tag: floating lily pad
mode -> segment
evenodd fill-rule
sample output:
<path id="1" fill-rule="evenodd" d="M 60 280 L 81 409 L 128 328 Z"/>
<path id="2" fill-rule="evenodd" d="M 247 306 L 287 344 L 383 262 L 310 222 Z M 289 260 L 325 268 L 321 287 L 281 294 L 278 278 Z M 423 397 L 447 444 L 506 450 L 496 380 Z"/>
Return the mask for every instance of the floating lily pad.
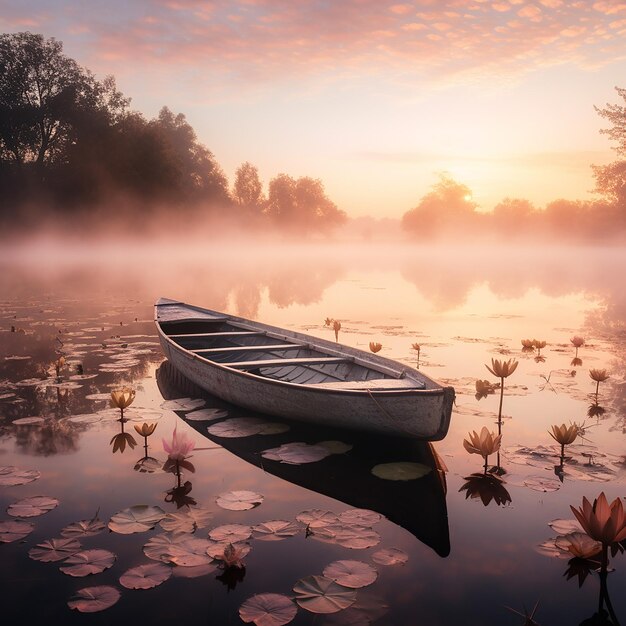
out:
<path id="1" fill-rule="evenodd" d="M 172 573 L 172 577 L 177 578 L 193 579 L 201 577 L 213 572 L 217 569 L 217 561 L 211 561 L 211 562 L 196 566 L 178 567 L 173 568 Z"/>
<path id="2" fill-rule="evenodd" d="M 296 520 L 306 525 L 311 528 L 316 528 L 329 526 L 338 523 L 338 516 L 334 513 L 330 511 L 315 509 L 303 511 L 296 516 Z"/>
<path id="3" fill-rule="evenodd" d="M 241 606 L 239 610 L 239 614 L 242 621 L 248 623 L 252 622 L 257 626 L 282 626 L 292 621 L 297 612 L 297 607 L 291 599 L 284 595 L 272 593 L 265 593 L 252 596 L 245 601 Z"/>
<path id="4" fill-rule="evenodd" d="M 78 610 L 79 612 L 88 613 L 98 612 L 106 609 L 116 604 L 119 599 L 121 594 L 115 587 L 109 586 L 96 586 L 82 589 L 77 591 L 73 598 L 67 603 L 69 608 Z"/>
<path id="5" fill-rule="evenodd" d="M 252 527 L 239 524 L 230 524 L 217 527 L 209 531 L 209 537 L 214 541 L 222 543 L 235 543 L 240 541 L 244 541 L 250 538 L 252 534 Z"/>
<path id="6" fill-rule="evenodd" d="M 185 415 L 185 419 L 191 421 L 210 421 L 227 417 L 228 411 L 220 409 L 214 408 L 206 408 L 193 411 Z"/>
<path id="7" fill-rule="evenodd" d="M 362 526 L 371 526 L 379 522 L 383 518 L 380 514 L 374 511 L 367 509 L 350 509 L 339 514 L 338 518 L 341 523 L 346 524 L 352 524 Z"/>
<path id="8" fill-rule="evenodd" d="M 166 513 L 159 506 L 137 505 L 121 511 L 112 516 L 108 524 L 109 529 L 116 533 L 125 534 L 129 534 L 143 532 L 150 530 L 165 517 Z"/>
<path id="9" fill-rule="evenodd" d="M 356 591 L 349 589 L 338 584 L 334 581 L 323 576 L 312 575 L 301 579 L 294 585 L 293 590 L 295 594 L 295 599 L 299 606 L 304 609 L 313 613 L 325 614 L 337 612 L 350 606 L 355 602 L 357 596 Z"/>
<path id="10" fill-rule="evenodd" d="M 166 531 L 180 533 L 194 533 L 197 529 L 206 527 L 213 516 L 212 512 L 206 509 L 198 507 L 186 508 L 173 512 L 167 514 L 160 522 L 160 526 Z"/>
<path id="11" fill-rule="evenodd" d="M 104 522 L 96 518 L 90 520 L 81 520 L 70 524 L 61 531 L 61 535 L 66 538 L 95 536 L 107 528 Z"/>
<path id="12" fill-rule="evenodd" d="M 523 480 L 523 485 L 538 492 L 553 492 L 558 490 L 561 488 L 561 484 L 559 480 L 555 478 L 553 479 L 549 477 L 537 476 L 529 476 Z"/>
<path id="13" fill-rule="evenodd" d="M 45 419 L 39 416 L 33 416 L 27 417 L 17 419 L 12 422 L 13 425 L 21 425 L 19 426 L 28 425 L 40 425 L 44 423 Z"/>
<path id="14" fill-rule="evenodd" d="M 206 404 L 206 401 L 202 399 L 194 399 L 187 397 L 181 398 L 164 401 L 161 405 L 161 408 L 176 411 L 191 411 L 195 409 L 198 409 Z"/>
<path id="15" fill-rule="evenodd" d="M 564 535 L 575 532 L 581 532 L 581 527 L 579 523 L 576 519 L 556 519 L 548 523 L 548 524 L 554 531 L 560 535 Z"/>
<path id="16" fill-rule="evenodd" d="M 63 560 L 72 555 L 82 550 L 82 546 L 78 540 L 71 538 L 54 538 L 38 544 L 29 550 L 29 557 L 34 560 L 44 562 L 54 562 Z"/>
<path id="17" fill-rule="evenodd" d="M 171 568 L 166 566 L 161 563 L 150 563 L 132 568 L 128 570 L 120 577 L 119 581 L 121 585 L 129 589 L 148 589 L 153 588 L 161 584 L 171 577 L 172 572 Z"/>
<path id="18" fill-rule="evenodd" d="M 343 454 L 349 451 L 353 448 L 353 445 L 342 442 L 340 441 L 330 440 L 328 441 L 323 441 L 316 444 L 325 448 L 332 454 Z"/>
<path id="19" fill-rule="evenodd" d="M 109 402 L 111 398 L 111 394 L 109 393 L 93 393 L 95 394 L 90 394 L 85 396 L 86 400 L 101 401 L 105 401 Z"/>
<path id="20" fill-rule="evenodd" d="M 8 514 L 13 517 L 22 517 L 24 518 L 40 516 L 52 510 L 58 506 L 60 500 L 45 496 L 32 496 L 23 499 L 10 505 L 7 510 Z"/>
<path id="21" fill-rule="evenodd" d="M 388 565 L 405 564 L 408 560 L 408 554 L 397 548 L 383 548 L 372 554 L 372 560 L 376 563 L 382 565 Z"/>
<path id="22" fill-rule="evenodd" d="M 114 554 L 108 550 L 98 549 L 91 549 L 75 553 L 65 560 L 64 565 L 59 569 L 66 574 L 75 577 L 81 577 L 102 572 L 112 566 L 116 558 Z"/>
<path id="23" fill-rule="evenodd" d="M 224 560 L 224 552 L 229 549 L 234 550 L 237 552 L 240 559 L 246 556 L 251 551 L 251 546 L 247 543 L 243 541 L 231 542 L 232 541 L 213 542 L 207 549 L 207 554 L 214 559 L 220 560 Z"/>
<path id="24" fill-rule="evenodd" d="M 210 425 L 207 430 L 210 434 L 218 437 L 227 438 L 232 438 L 245 437 L 259 434 L 263 426 L 266 422 L 260 418 L 248 417 L 230 418 L 218 423 Z"/>
<path id="25" fill-rule="evenodd" d="M 290 430 L 290 426 L 286 424 L 278 422 L 265 422 L 261 427 L 258 434 L 266 436 L 273 435 L 282 434 Z"/>
<path id="26" fill-rule="evenodd" d="M 14 466 L 0 466 L 0 486 L 14 486 L 26 484 L 34 481 L 40 478 L 41 474 L 38 470 L 24 470 Z"/>
<path id="27" fill-rule="evenodd" d="M 251 491 L 241 490 L 237 490 L 220 494 L 216 501 L 217 505 L 224 509 L 231 510 L 248 510 L 259 506 L 263 501 L 264 497 L 261 495 Z"/>
<path id="28" fill-rule="evenodd" d="M 10 520 L 6 521 L 0 521 L 0 543 L 9 543 L 23 539 L 25 537 L 32 532 L 34 528 L 34 524 L 27 522 L 16 520 Z"/>
<path id="29" fill-rule="evenodd" d="M 253 538 L 266 541 L 278 541 L 298 534 L 303 529 L 299 525 L 292 521 L 278 520 L 272 520 L 257 525 L 253 527 Z"/>
<path id="30" fill-rule="evenodd" d="M 399 481 L 405 481 L 418 479 L 426 475 L 431 472 L 431 468 L 420 463 L 406 462 L 395 462 L 376 465 L 370 472 L 381 479 Z"/>
<path id="31" fill-rule="evenodd" d="M 335 543 L 344 547 L 351 549 L 364 549 L 372 547 L 376 545 L 380 542 L 380 535 L 375 531 L 369 527 L 353 526 L 342 527 L 326 527 L 327 530 L 331 530 L 334 534 L 333 538 Z"/>
<path id="32" fill-rule="evenodd" d="M 316 462 L 321 460 L 333 454 L 324 446 L 307 444 L 303 442 L 294 442 L 279 446 L 279 447 L 266 450 L 262 452 L 262 457 L 267 459 L 295 465 Z"/>
<path id="33" fill-rule="evenodd" d="M 352 588 L 361 588 L 372 584 L 377 578 L 378 574 L 375 568 L 368 564 L 361 561 L 351 560 L 340 560 L 332 563 L 324 568 L 323 573 L 325 577 L 335 581 L 342 586 Z"/>
<path id="34" fill-rule="evenodd" d="M 172 535 L 160 534 L 150 539 L 143 547 L 144 554 L 149 558 L 167 563 L 171 563 L 185 567 L 192 567 L 206 565 L 212 563 L 212 558 L 207 555 L 207 550 L 213 543 L 207 539 L 196 538 L 185 534 Z"/>
<path id="35" fill-rule="evenodd" d="M 103 420 L 103 416 L 98 413 L 92 413 L 90 414 L 79 414 L 67 417 L 67 421 L 72 423 L 83 424 L 89 424 L 96 423 Z"/>

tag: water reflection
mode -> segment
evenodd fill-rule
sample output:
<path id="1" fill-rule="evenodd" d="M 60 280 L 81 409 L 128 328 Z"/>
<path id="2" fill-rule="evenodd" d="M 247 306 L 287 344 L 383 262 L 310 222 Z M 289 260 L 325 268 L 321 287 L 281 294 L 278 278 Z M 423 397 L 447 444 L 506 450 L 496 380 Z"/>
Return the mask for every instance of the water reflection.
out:
<path id="1" fill-rule="evenodd" d="M 511 495 L 505 487 L 505 482 L 497 475 L 490 473 L 475 473 L 464 478 L 465 482 L 458 491 L 462 492 L 466 492 L 466 499 L 480 499 L 484 506 L 488 506 L 492 501 L 498 506 L 510 504 L 512 501 Z"/>
<path id="2" fill-rule="evenodd" d="M 450 549 L 446 502 L 445 474 L 432 444 L 406 439 L 366 435 L 362 433 L 338 431 L 289 422 L 290 432 L 270 435 L 229 438 L 215 437 L 207 432 L 205 422 L 189 421 L 189 425 L 230 452 L 267 472 L 295 484 L 339 500 L 351 506 L 376 511 L 407 530 L 441 556 L 448 556 Z M 260 453 L 288 441 L 319 441 L 323 439 L 349 441 L 353 446 L 348 453 L 332 455 L 318 462 L 302 466 L 264 460 Z M 227 407 L 230 417 L 237 416 L 238 409 L 208 395 L 177 372 L 166 360 L 156 371 L 157 384 L 164 398 L 169 399 L 186 396 L 207 398 L 210 406 Z M 395 461 L 410 461 L 428 466 L 430 472 L 420 479 L 407 481 L 395 480 L 384 481 L 370 473 L 374 466 Z"/>

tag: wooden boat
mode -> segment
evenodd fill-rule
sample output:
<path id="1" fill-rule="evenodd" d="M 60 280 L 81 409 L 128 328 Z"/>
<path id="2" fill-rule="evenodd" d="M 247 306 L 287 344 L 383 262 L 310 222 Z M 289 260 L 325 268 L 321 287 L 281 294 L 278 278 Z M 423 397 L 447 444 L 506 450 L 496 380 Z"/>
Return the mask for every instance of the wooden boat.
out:
<path id="1" fill-rule="evenodd" d="M 430 440 L 441 440 L 447 433 L 455 394 L 453 387 L 444 387 L 414 368 L 383 357 L 316 337 L 167 299 L 162 297 L 155 304 L 155 320 L 161 345 L 167 358 L 184 376 L 210 393 L 231 403 L 260 412 L 317 424 Z"/>
<path id="2" fill-rule="evenodd" d="M 450 542 L 446 498 L 447 491 L 445 469 L 432 443 L 409 438 L 319 427 L 304 423 L 289 422 L 290 429 L 286 433 L 228 438 L 218 437 L 207 431 L 207 421 L 185 420 L 187 424 L 203 436 L 240 458 L 263 471 L 295 485 L 329 497 L 352 507 L 370 509 L 381 514 L 390 521 L 406 530 L 442 557 L 449 556 Z M 318 462 L 302 465 L 294 465 L 266 459 L 261 456 L 264 450 L 295 440 L 315 443 L 321 440 L 341 440 L 354 446 L 348 453 L 332 455 Z M 229 419 L 251 414 L 211 396 L 187 379 L 167 360 L 156 369 L 156 381 L 164 400 L 186 396 L 204 398 L 210 407 L 227 411 Z M 378 478 L 370 471 L 374 465 L 399 461 L 419 463 L 431 468 L 431 472 L 416 480 L 389 481 Z M 187 411 L 178 411 L 180 418 L 185 419 Z"/>

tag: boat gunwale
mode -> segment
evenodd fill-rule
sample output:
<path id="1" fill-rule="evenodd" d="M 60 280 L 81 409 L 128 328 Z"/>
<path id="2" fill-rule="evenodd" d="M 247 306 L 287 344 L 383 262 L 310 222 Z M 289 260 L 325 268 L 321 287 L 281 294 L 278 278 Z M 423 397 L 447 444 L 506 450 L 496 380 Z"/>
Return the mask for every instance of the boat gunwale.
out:
<path id="1" fill-rule="evenodd" d="M 177 305 L 205 313 L 213 311 L 179 301 L 168 301 L 155 304 L 155 322 L 159 335 L 165 338 L 167 342 L 174 350 L 187 356 L 187 358 L 198 360 L 230 374 L 284 387 L 291 387 L 328 395 L 337 394 L 344 396 L 352 395 L 358 397 L 369 396 L 400 397 L 413 395 L 422 396 L 435 396 L 444 395 L 454 389 L 450 386 L 443 386 L 418 370 L 378 355 L 370 355 L 356 348 L 350 348 L 359 352 L 363 352 L 363 356 L 378 359 L 389 362 L 398 367 L 397 378 L 403 378 L 408 373 L 417 374 L 417 381 L 420 377 L 438 387 L 429 389 L 417 388 L 393 389 L 354 389 L 330 388 L 314 384 L 303 384 L 271 378 L 227 366 L 202 356 L 183 347 L 170 338 L 161 327 L 161 322 L 157 316 L 158 306 L 164 306 Z M 284 329 L 222 313 L 218 321 L 226 323 L 259 325 L 267 328 L 269 332 L 281 333 Z M 211 318 L 194 318 L 190 317 L 177 320 L 164 320 L 165 323 L 188 322 L 192 321 L 203 322 L 210 322 Z M 347 355 L 338 350 L 338 356 L 342 356 L 364 367 L 370 366 L 357 363 L 352 355 Z M 306 338 L 325 340 L 294 331 L 288 331 Z M 382 362 L 380 366 L 391 371 L 395 371 L 392 366 Z M 372 366 L 370 369 L 386 374 Z M 293 346 L 297 347 L 315 347 L 313 346 Z"/>

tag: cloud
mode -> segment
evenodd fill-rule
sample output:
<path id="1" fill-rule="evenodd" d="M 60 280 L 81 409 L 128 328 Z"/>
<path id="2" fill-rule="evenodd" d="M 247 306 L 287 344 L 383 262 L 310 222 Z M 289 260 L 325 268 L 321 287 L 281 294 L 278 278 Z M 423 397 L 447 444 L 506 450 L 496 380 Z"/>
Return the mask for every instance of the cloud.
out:
<path id="1" fill-rule="evenodd" d="M 79 37 L 85 64 L 105 73 L 124 73 L 131 67 L 145 66 L 150 72 L 157 70 L 179 75 L 188 71 L 194 76 L 231 78 L 233 82 L 255 85 L 298 80 L 313 76 L 353 77 L 378 75 L 390 80 L 397 76 L 408 82 L 413 77 L 422 81 L 475 81 L 478 76 L 490 79 L 526 73 L 547 65 L 572 62 L 583 68 L 600 66 L 622 56 L 623 34 L 614 24 L 626 16 L 626 3 L 603 1 L 566 3 L 561 0 L 493 0 L 449 0 L 444 4 L 433 0 L 402 2 L 383 0 L 344 0 L 334 3 L 320 0 L 214 0 L 209 3 L 199 0 L 138 0 L 131 4 L 116 0 L 99 7 L 60 0 L 56 15 L 43 15 L 44 0 L 23 0 L 0 18 L 0 22 L 7 30 L 42 29 L 71 45 L 71 36 Z"/>

